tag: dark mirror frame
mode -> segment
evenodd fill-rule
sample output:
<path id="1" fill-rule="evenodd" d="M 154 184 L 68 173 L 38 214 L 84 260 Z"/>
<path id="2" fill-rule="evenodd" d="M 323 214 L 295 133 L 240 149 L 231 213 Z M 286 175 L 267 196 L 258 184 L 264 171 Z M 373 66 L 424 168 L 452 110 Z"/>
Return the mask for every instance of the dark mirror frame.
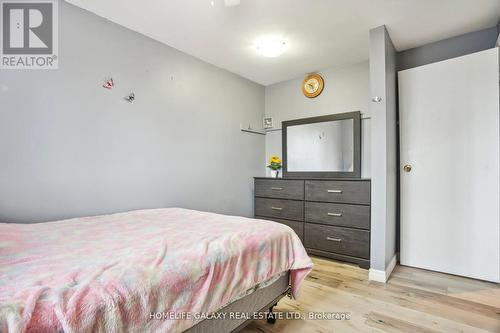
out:
<path id="1" fill-rule="evenodd" d="M 283 165 L 283 177 L 286 178 L 361 178 L 361 115 L 359 111 L 355 112 L 352 112 L 315 117 L 286 121 L 282 122 L 282 143 Z M 287 128 L 291 126 L 339 120 L 345 120 L 348 119 L 353 119 L 353 171 L 351 172 L 338 171 L 318 172 L 288 172 L 287 167 Z"/>

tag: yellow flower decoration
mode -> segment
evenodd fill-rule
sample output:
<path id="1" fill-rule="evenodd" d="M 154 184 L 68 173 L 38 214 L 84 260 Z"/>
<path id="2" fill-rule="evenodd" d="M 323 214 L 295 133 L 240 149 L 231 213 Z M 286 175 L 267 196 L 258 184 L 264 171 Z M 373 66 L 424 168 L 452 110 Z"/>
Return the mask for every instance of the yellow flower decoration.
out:
<path id="1" fill-rule="evenodd" d="M 279 164 L 281 163 L 281 159 L 277 156 L 273 155 L 272 157 L 271 155 L 270 162 L 271 163 L 275 163 Z"/>
<path id="2" fill-rule="evenodd" d="M 280 158 L 278 156 L 272 155 L 270 158 L 269 164 L 267 167 L 275 171 L 279 171 L 282 167 L 282 162 Z"/>

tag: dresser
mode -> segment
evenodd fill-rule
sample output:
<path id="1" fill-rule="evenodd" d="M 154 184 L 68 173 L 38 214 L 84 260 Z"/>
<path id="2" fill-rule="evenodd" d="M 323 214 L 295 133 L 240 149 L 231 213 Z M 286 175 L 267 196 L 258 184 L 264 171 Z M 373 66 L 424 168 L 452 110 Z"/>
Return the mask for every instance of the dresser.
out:
<path id="1" fill-rule="evenodd" d="M 348 179 L 318 179 L 312 178 L 288 179 L 255 177 L 254 181 L 255 196 L 254 209 L 256 218 L 270 220 L 284 224 L 293 229 L 302 241 L 309 254 L 321 256 L 354 263 L 365 269 L 370 267 L 370 180 L 358 178 Z"/>

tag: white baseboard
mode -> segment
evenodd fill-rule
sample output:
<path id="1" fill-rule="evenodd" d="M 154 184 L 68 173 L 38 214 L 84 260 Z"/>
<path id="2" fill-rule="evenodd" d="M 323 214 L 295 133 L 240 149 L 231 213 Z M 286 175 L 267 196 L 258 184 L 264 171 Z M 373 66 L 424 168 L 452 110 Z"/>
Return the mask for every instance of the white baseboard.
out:
<path id="1" fill-rule="evenodd" d="M 382 270 L 378 270 L 370 268 L 369 271 L 369 275 L 368 279 L 371 281 L 386 283 L 395 267 L 397 260 L 397 255 L 394 255 L 390 262 L 385 271 Z"/>

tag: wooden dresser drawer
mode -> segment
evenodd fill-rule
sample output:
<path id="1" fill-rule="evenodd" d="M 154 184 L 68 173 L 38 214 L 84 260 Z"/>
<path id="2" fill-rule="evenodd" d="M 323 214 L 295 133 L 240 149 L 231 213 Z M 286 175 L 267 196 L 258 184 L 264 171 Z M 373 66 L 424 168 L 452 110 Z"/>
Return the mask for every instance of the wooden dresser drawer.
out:
<path id="1" fill-rule="evenodd" d="M 304 234 L 304 245 L 308 248 L 337 253 L 345 255 L 367 259 L 369 259 L 370 251 L 369 245 L 370 243 L 370 231 L 358 230 L 340 227 L 336 227 L 309 223 L 305 223 Z"/>
<path id="2" fill-rule="evenodd" d="M 335 181 L 309 180 L 305 182 L 305 200 L 312 201 L 332 202 L 341 203 L 361 204 L 370 205 L 370 181 Z"/>
<path id="3" fill-rule="evenodd" d="M 304 228 L 304 224 L 303 222 L 287 220 L 266 217 L 260 216 L 255 216 L 255 218 L 259 219 L 268 220 L 283 224 L 288 226 L 295 231 L 295 232 L 301 240 L 303 243 L 303 237 L 304 233 L 303 228 Z"/>
<path id="4" fill-rule="evenodd" d="M 268 217 L 281 218 L 300 221 L 303 221 L 304 205 L 304 201 L 284 200 L 279 199 L 259 198 L 255 198 L 255 216 L 261 216 Z"/>
<path id="5" fill-rule="evenodd" d="M 260 197 L 276 198 L 285 199 L 304 200 L 304 180 L 263 179 L 255 179 L 255 196 Z"/>
<path id="6" fill-rule="evenodd" d="M 366 206 L 343 204 L 326 203 L 316 202 L 305 202 L 305 220 L 306 222 L 348 227 L 366 229 L 370 229 L 370 206 Z"/>

